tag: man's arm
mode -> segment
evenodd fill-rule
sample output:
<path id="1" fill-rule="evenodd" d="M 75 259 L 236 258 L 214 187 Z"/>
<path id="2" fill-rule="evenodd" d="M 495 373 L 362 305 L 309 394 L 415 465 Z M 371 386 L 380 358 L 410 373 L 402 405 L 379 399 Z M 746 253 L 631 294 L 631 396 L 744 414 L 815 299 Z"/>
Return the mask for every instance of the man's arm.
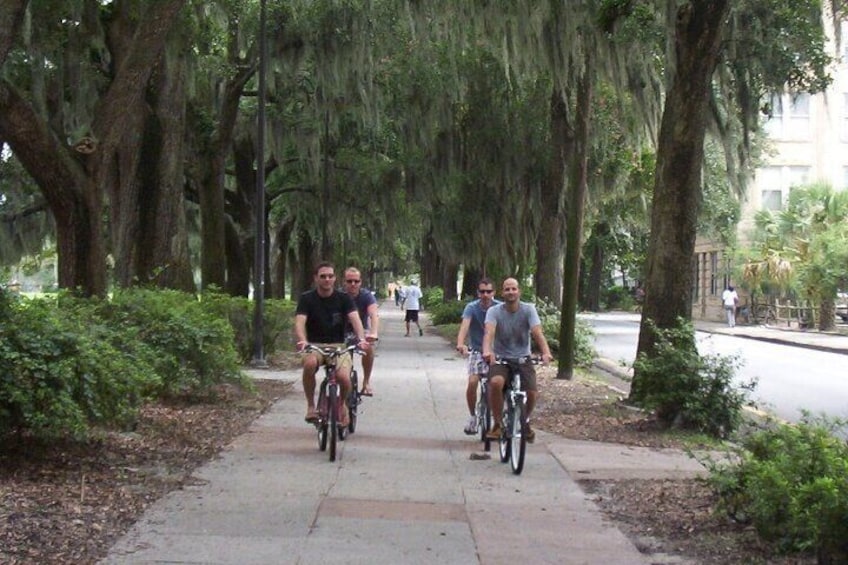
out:
<path id="1" fill-rule="evenodd" d="M 357 311 L 354 308 L 348 315 L 348 319 L 350 323 L 359 342 L 358 346 L 362 348 L 367 345 L 364 328 L 361 320 Z"/>
<path id="2" fill-rule="evenodd" d="M 367 314 L 369 318 L 370 332 L 370 339 L 376 341 L 379 336 L 379 318 L 378 307 L 376 302 L 368 306 L 367 310 Z"/>
<path id="3" fill-rule="evenodd" d="M 536 325 L 531 328 L 531 335 L 542 355 L 542 359 L 544 363 L 550 363 L 553 359 L 541 325 Z"/>
<path id="4" fill-rule="evenodd" d="M 468 348 L 465 342 L 466 342 L 467 334 L 470 327 L 471 319 L 463 317 L 457 336 L 456 341 L 456 350 L 464 356 L 468 354 Z"/>
<path id="5" fill-rule="evenodd" d="M 296 349 L 299 351 L 307 344 L 305 327 L 307 318 L 306 314 L 297 314 L 295 317 L 295 323 L 294 330 L 296 342 Z"/>
<path id="6" fill-rule="evenodd" d="M 490 365 L 494 362 L 495 358 L 493 348 L 494 335 L 496 330 L 496 323 L 487 321 L 485 325 L 485 330 L 483 342 L 483 356 Z"/>

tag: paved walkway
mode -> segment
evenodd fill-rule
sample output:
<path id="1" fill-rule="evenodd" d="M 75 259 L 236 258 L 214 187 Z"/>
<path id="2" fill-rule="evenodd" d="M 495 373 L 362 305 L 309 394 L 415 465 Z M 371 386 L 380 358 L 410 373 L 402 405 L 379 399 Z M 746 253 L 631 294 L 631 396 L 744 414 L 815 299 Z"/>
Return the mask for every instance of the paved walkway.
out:
<path id="1" fill-rule="evenodd" d="M 471 564 L 634 564 L 658 562 L 657 555 L 649 560 L 612 524 L 605 520 L 593 502 L 577 485 L 577 479 L 691 477 L 704 471 L 699 464 L 681 452 L 564 439 L 538 430 L 536 443 L 528 447 L 524 473 L 516 477 L 497 459 L 477 459 L 481 443 L 461 433 L 466 417 L 464 402 L 464 363 L 445 340 L 433 335 L 405 337 L 400 310 L 385 302 L 381 309 L 382 329 L 374 378 L 375 396 L 366 400 L 356 433 L 341 444 L 338 460 L 330 464 L 326 453 L 318 451 L 315 430 L 303 422 L 305 408 L 298 372 L 254 371 L 257 377 L 291 380 L 299 392 L 281 400 L 215 460 L 197 470 L 192 483 L 155 503 L 125 537 L 117 542 L 103 563 L 328 564 L 422 563 Z"/>

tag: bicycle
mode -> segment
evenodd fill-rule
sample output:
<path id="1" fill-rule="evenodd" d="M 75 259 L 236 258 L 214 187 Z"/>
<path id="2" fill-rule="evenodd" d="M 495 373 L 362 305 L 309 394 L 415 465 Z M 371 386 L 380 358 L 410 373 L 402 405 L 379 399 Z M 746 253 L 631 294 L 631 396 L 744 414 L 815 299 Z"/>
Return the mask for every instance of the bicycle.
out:
<path id="1" fill-rule="evenodd" d="M 496 358 L 495 363 L 509 367 L 509 377 L 504 386 L 504 408 L 502 416 L 501 431 L 499 442 L 499 454 L 501 463 L 510 462 L 512 472 L 517 475 L 522 472 L 524 463 L 527 439 L 525 434 L 526 418 L 526 393 L 521 386 L 520 366 L 527 363 L 538 364 L 542 362 L 539 358 L 528 356 L 516 359 Z"/>
<path id="2" fill-rule="evenodd" d="M 491 447 L 491 440 L 486 436 L 491 427 L 492 421 L 491 410 L 488 401 L 488 375 L 480 375 L 478 385 L 478 396 L 475 411 L 475 415 L 479 432 L 479 436 L 484 446 L 484 451 L 490 451 Z M 475 353 L 473 350 L 469 353 Z"/>
<path id="3" fill-rule="evenodd" d="M 358 372 L 355 365 L 353 357 L 356 353 L 361 355 L 363 352 L 358 349 L 350 350 L 351 360 L 351 374 L 350 378 L 351 384 L 351 390 L 347 400 L 349 412 L 349 418 L 348 433 L 354 433 L 357 425 L 359 407 L 362 403 L 363 393 L 359 390 L 358 377 Z M 372 345 L 378 341 L 378 338 L 370 338 L 366 338 Z M 350 337 L 347 343 L 350 343 Z"/>
<path id="4" fill-rule="evenodd" d="M 335 461 L 337 450 L 337 441 L 346 439 L 346 428 L 340 425 L 345 407 L 350 401 L 350 395 L 346 401 L 340 398 L 340 387 L 335 378 L 338 358 L 344 355 L 360 352 L 356 345 L 338 347 L 307 344 L 301 353 L 316 352 L 325 356 L 324 371 L 325 375 L 320 385 L 317 406 L 318 417 L 315 423 L 318 434 L 318 446 L 320 451 L 325 451 L 329 446 L 329 461 Z M 356 392 L 355 387 L 351 389 Z"/>

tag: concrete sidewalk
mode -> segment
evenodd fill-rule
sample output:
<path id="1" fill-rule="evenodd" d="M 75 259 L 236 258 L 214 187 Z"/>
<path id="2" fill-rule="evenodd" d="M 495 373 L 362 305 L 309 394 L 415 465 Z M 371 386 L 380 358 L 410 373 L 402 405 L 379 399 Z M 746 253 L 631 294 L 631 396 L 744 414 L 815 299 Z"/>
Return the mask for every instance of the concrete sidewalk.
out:
<path id="1" fill-rule="evenodd" d="M 127 534 L 114 545 L 104 563 L 209 563 L 226 564 L 375 563 L 592 564 L 601 563 L 632 564 L 657 562 L 657 555 L 648 560 L 613 524 L 605 520 L 594 503 L 577 485 L 576 479 L 689 477 L 704 471 L 697 462 L 680 452 L 565 439 L 538 431 L 536 444 L 529 446 L 523 474 L 515 477 L 493 452 L 491 459 L 471 458 L 482 453 L 480 442 L 463 434 L 465 365 L 443 338 L 432 335 L 405 337 L 400 310 L 387 302 L 381 307 L 382 329 L 374 377 L 375 397 L 366 399 L 356 432 L 340 445 L 340 457 L 333 463 L 318 449 L 315 429 L 302 422 L 305 409 L 297 372 L 259 371 L 256 376 L 294 381 L 299 392 L 281 400 L 215 460 L 196 471 L 192 485 L 171 493 L 153 505 Z"/>

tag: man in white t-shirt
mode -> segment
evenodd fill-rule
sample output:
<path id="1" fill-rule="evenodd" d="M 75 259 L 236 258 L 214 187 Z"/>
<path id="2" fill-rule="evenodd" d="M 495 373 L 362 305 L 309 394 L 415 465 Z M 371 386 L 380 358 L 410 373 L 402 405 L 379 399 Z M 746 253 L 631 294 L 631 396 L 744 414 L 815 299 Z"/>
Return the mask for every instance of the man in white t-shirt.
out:
<path id="1" fill-rule="evenodd" d="M 406 310 L 405 315 L 406 337 L 410 337 L 410 323 L 414 322 L 418 328 L 419 336 L 423 336 L 423 331 L 420 325 L 419 320 L 420 300 L 423 296 L 421 290 L 417 285 L 417 281 L 412 280 L 409 286 L 405 287 L 404 292 L 404 306 Z"/>
<path id="2" fill-rule="evenodd" d="M 722 292 L 722 300 L 726 314 L 727 323 L 729 327 L 735 327 L 735 321 L 736 311 L 739 299 L 734 287 L 730 285 Z"/>

